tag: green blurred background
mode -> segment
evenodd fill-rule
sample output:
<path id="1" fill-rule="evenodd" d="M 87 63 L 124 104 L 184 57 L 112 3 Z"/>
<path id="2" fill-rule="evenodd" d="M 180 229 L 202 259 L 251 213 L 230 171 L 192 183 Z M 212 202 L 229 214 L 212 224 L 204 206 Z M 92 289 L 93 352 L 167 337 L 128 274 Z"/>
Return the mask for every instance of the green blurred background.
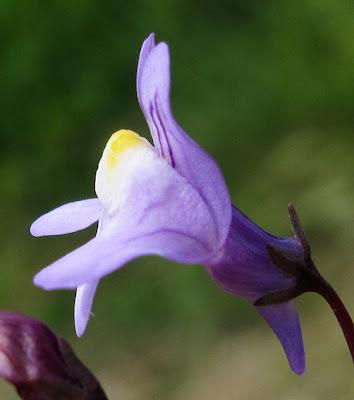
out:
<path id="1" fill-rule="evenodd" d="M 354 134 L 354 1 L 313 0 L 159 1 L 37 1 L 1 0 L 0 5 L 0 105 L 1 111 L 0 156 L 0 238 L 1 269 L 0 292 L 1 308 L 17 310 L 43 320 L 59 333 L 69 339 L 81 357 L 100 378 L 111 399 L 139 400 L 162 399 L 172 400 L 297 399 L 348 400 L 354 397 L 353 367 L 343 337 L 327 305 L 315 295 L 304 295 L 299 302 L 308 359 L 307 373 L 301 378 L 291 373 L 279 344 L 270 330 L 248 304 L 217 289 L 201 267 L 186 267 L 156 258 L 140 259 L 105 279 L 98 290 L 92 320 L 83 339 L 74 338 L 72 313 L 73 293 L 69 291 L 45 292 L 33 286 L 31 280 L 37 270 L 94 236 L 95 229 L 63 237 L 32 239 L 27 231 L 31 221 L 44 212 L 65 202 L 93 196 L 95 170 L 104 145 L 110 134 L 121 127 L 129 128 L 148 136 L 148 130 L 136 100 L 135 77 L 138 54 L 143 39 L 152 31 L 171 45 L 173 88 L 172 98 L 176 116 L 186 130 L 217 159 L 226 177 L 234 202 L 255 221 L 274 234 L 291 235 L 286 208 L 289 200 L 296 204 L 312 245 L 317 265 L 334 285 L 353 315 Z M 0 382 L 1 399 L 16 398 L 9 386 Z"/>

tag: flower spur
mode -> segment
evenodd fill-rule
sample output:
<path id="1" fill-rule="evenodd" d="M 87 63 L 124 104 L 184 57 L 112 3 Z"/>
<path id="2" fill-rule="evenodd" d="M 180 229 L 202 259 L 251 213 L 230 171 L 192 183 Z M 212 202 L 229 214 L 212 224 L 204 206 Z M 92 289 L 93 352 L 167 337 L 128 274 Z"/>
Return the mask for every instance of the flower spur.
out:
<path id="1" fill-rule="evenodd" d="M 96 198 L 66 204 L 40 217 L 31 225 L 31 233 L 35 236 L 66 234 L 83 229 L 98 221 L 98 229 L 96 237 L 39 272 L 34 279 L 35 284 L 47 290 L 68 288 L 77 289 L 75 304 L 75 324 L 77 335 L 82 336 L 89 319 L 94 295 L 100 279 L 137 257 L 145 255 L 158 255 L 180 263 L 204 265 L 213 279 L 224 289 L 247 299 L 269 324 L 282 343 L 291 367 L 298 374 L 304 373 L 305 357 L 301 329 L 293 298 L 305 291 L 319 291 L 321 278 L 310 267 L 309 247 L 298 224 L 294 208 L 289 208 L 296 237 L 279 238 L 266 233 L 232 205 L 224 179 L 215 161 L 188 136 L 174 119 L 170 105 L 170 63 L 168 47 L 164 42 L 155 45 L 153 33 L 144 41 L 140 54 L 137 75 L 137 97 L 150 129 L 154 146 L 133 131 L 121 130 L 113 134 L 106 145 L 96 173 Z M 342 304 L 339 320 L 353 355 L 354 331 L 350 317 Z M 312 279 L 304 279 L 311 273 Z"/>

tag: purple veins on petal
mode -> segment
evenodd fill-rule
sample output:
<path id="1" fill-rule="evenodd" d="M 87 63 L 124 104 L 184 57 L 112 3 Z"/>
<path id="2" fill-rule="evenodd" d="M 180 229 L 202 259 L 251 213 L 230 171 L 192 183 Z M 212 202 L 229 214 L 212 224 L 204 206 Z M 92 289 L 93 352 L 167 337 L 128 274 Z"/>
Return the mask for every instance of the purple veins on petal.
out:
<path id="1" fill-rule="evenodd" d="M 221 246 L 227 236 L 231 219 L 231 207 L 229 193 L 222 174 L 214 160 L 195 142 L 188 136 L 176 121 L 172 113 L 170 103 L 170 60 L 168 47 L 164 42 L 154 46 L 153 37 L 149 36 L 143 45 L 138 67 L 137 88 L 138 100 L 150 129 L 154 144 L 160 155 L 166 159 L 199 193 L 209 208 L 214 221 L 213 225 L 218 236 L 218 241 L 215 246 Z"/>
<path id="2" fill-rule="evenodd" d="M 43 215 L 33 222 L 30 228 L 30 231 L 33 236 L 46 236 L 67 234 L 81 230 L 86 228 L 98 221 L 99 218 L 102 211 L 102 206 L 100 202 L 97 198 L 92 198 L 65 204 Z"/>
<path id="3" fill-rule="evenodd" d="M 154 33 L 151 33 L 145 41 L 144 41 L 140 51 L 138 65 L 137 70 L 136 85 L 137 89 L 138 99 L 139 100 L 142 88 L 141 87 L 141 73 L 143 66 L 144 68 L 145 63 L 151 52 L 155 46 L 155 37 Z"/>

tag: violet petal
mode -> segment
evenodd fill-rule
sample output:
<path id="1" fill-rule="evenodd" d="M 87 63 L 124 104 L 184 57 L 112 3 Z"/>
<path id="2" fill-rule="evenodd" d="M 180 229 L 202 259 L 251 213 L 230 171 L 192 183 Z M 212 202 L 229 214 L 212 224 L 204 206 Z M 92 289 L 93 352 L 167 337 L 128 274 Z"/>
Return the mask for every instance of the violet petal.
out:
<path id="1" fill-rule="evenodd" d="M 58 235 L 70 233 L 84 229 L 98 221 L 99 218 L 102 211 L 102 206 L 97 198 L 92 198 L 65 204 L 43 215 L 33 222 L 30 229 L 32 236 L 43 236 Z"/>
<path id="2" fill-rule="evenodd" d="M 77 288 L 75 301 L 74 312 L 75 325 L 75 329 L 77 336 L 81 337 L 86 329 L 90 317 L 94 296 L 99 282 L 97 279 L 96 281 L 82 284 Z"/>
<path id="3" fill-rule="evenodd" d="M 74 308 L 74 312 L 75 330 L 78 337 L 83 336 L 90 318 L 95 294 L 97 287 L 99 283 L 99 280 L 96 281 L 84 283 L 77 287 Z M 100 217 L 98 225 L 97 232 L 96 236 L 99 236 L 104 228 L 108 224 L 110 219 L 108 214 L 105 212 L 103 212 Z"/>
<path id="4" fill-rule="evenodd" d="M 81 247 L 65 256 L 40 272 L 35 278 L 35 283 L 45 289 L 64 288 L 75 288 L 84 283 L 97 280 L 108 274 L 134 258 L 144 255 L 159 255 L 182 263 L 201 263 L 210 257 L 214 249 L 215 235 L 209 228 L 212 223 L 212 218 L 207 207 L 193 187 L 163 160 L 157 159 L 156 163 L 149 165 L 138 165 L 131 178 L 130 186 L 125 199 L 117 213 L 110 220 L 99 235 Z"/>
<path id="5" fill-rule="evenodd" d="M 215 246 L 221 246 L 226 238 L 229 229 L 231 218 L 231 209 L 229 193 L 222 174 L 215 161 L 195 142 L 190 138 L 178 124 L 173 116 L 170 105 L 170 60 L 168 46 L 163 42 L 154 47 L 153 36 L 150 35 L 143 45 L 138 66 L 137 87 L 138 99 L 150 129 L 155 146 L 161 155 L 183 176 L 188 180 L 199 193 L 210 209 L 214 222 L 214 228 L 218 237 L 218 241 Z"/>
<path id="6" fill-rule="evenodd" d="M 70 288 L 74 288 L 85 283 L 89 280 L 94 281 L 102 278 L 135 258 L 147 255 L 158 255 L 182 263 L 202 263 L 208 250 L 196 237 L 188 236 L 185 231 L 177 231 L 166 229 L 162 229 L 139 236 L 133 237 L 128 240 L 121 241 L 119 235 L 107 238 L 96 238 L 58 260 L 38 273 L 34 278 L 34 283 L 39 286 L 47 290 Z"/>

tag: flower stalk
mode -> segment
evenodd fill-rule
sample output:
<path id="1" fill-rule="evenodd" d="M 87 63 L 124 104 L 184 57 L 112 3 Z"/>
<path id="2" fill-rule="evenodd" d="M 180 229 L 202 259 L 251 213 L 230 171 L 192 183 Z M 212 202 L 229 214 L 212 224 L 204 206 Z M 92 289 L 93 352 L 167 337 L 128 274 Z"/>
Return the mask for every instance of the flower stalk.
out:
<path id="1" fill-rule="evenodd" d="M 338 322 L 342 330 L 344 335 L 354 364 L 354 324 L 352 319 L 350 315 L 342 301 L 332 286 L 328 284 L 326 280 L 322 278 L 318 283 L 317 287 L 315 287 L 313 291 L 321 295 L 327 302 L 330 306 L 335 315 Z"/>

